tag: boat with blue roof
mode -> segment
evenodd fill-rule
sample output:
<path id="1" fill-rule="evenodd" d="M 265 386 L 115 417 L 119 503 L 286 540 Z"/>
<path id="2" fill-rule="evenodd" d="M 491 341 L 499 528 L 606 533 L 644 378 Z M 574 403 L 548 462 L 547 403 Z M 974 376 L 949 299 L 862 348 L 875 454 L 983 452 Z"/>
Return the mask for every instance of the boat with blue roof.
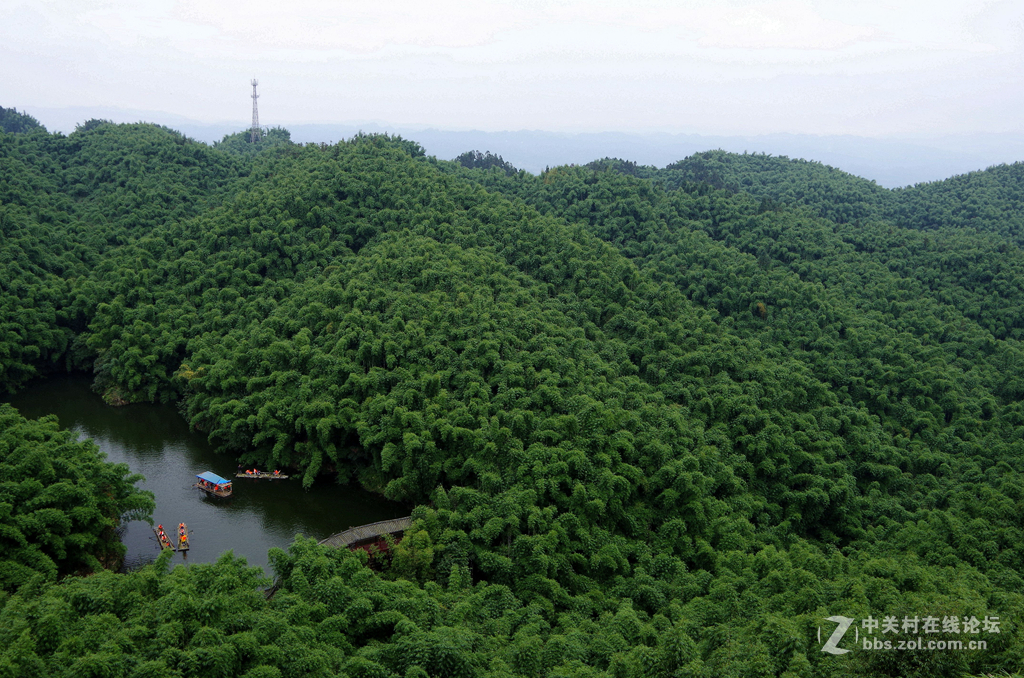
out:
<path id="1" fill-rule="evenodd" d="M 198 482 L 193 487 L 197 488 L 210 495 L 218 497 L 228 497 L 232 495 L 232 482 L 210 471 L 207 471 L 196 475 Z"/>

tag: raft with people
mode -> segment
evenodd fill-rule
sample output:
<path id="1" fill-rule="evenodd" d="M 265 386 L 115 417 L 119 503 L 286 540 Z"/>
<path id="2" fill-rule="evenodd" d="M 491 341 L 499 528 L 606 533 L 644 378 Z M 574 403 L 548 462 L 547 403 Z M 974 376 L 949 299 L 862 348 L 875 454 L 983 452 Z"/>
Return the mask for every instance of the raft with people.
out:
<path id="1" fill-rule="evenodd" d="M 265 479 L 287 479 L 289 476 L 280 472 L 279 470 L 269 471 L 262 471 L 255 469 L 249 469 L 241 470 L 240 468 L 236 474 L 236 478 Z"/>
<path id="2" fill-rule="evenodd" d="M 190 547 L 188 532 L 188 528 L 184 522 L 179 524 L 178 531 L 178 536 L 177 551 L 188 551 Z"/>
<path id="3" fill-rule="evenodd" d="M 232 485 L 230 480 L 221 477 L 214 473 L 208 471 L 197 475 L 198 482 L 191 487 L 201 490 L 212 496 L 221 497 L 227 497 L 232 495 Z"/>
<path id="4" fill-rule="evenodd" d="M 172 543 L 164 530 L 162 525 L 157 525 L 153 530 L 161 549 L 169 549 L 174 551 L 175 549 Z"/>

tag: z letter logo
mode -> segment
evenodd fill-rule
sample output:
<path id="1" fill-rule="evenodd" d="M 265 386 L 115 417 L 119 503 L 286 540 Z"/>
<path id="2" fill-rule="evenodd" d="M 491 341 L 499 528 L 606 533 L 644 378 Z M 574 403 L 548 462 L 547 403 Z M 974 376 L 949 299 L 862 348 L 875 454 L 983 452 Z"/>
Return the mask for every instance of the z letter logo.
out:
<path id="1" fill-rule="evenodd" d="M 847 649 L 839 648 L 838 644 L 842 639 L 848 629 L 855 620 L 842 616 L 834 616 L 826 618 L 829 621 L 836 622 L 838 626 L 823 646 L 821 651 L 835 655 L 842 655 L 851 651 Z"/>

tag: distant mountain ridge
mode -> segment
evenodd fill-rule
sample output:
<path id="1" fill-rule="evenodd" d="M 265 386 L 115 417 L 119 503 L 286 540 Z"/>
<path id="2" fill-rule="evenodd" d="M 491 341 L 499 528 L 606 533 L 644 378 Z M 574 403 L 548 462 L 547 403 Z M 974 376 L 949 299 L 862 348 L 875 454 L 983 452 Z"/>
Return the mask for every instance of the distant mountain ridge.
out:
<path id="1" fill-rule="evenodd" d="M 1000 164 L 1024 159 L 1024 133 L 969 134 L 930 138 L 874 138 L 845 135 L 824 136 L 793 134 L 747 135 L 743 136 L 623 132 L 569 133 L 529 130 L 507 131 L 450 130 L 375 121 L 328 124 L 300 124 L 266 119 L 270 123 L 288 128 L 295 143 L 334 142 L 351 137 L 359 132 L 396 134 L 418 141 L 430 155 L 449 160 L 469 150 L 492 151 L 517 167 L 535 174 L 550 166 L 586 163 L 600 157 L 620 157 L 640 164 L 662 167 L 699 152 L 717 149 L 738 153 L 763 153 L 819 161 L 890 188 L 938 180 Z M 94 117 L 119 122 L 151 121 L 177 129 L 189 137 L 210 144 L 245 127 L 245 121 L 207 123 L 164 112 L 95 107 L 44 108 L 31 106 L 29 112 L 52 131 L 70 132 L 81 122 Z"/>

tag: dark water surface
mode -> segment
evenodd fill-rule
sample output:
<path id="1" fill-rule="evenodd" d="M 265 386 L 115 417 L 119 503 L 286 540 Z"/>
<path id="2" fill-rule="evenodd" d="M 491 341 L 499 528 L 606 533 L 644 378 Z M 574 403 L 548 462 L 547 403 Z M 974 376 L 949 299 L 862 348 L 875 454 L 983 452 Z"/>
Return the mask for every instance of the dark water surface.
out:
<path id="1" fill-rule="evenodd" d="M 95 441 L 110 462 L 126 463 L 132 471 L 146 476 L 137 486 L 153 492 L 157 500 L 153 520 L 173 536 L 179 522 L 186 522 L 191 532 L 191 550 L 186 554 L 175 554 L 173 563 L 213 562 L 228 549 L 271 575 L 266 552 L 272 547 L 287 548 L 296 533 L 321 539 L 352 526 L 408 515 L 408 508 L 352 485 L 342 487 L 326 479 L 305 491 L 298 476 L 285 480 L 234 479 L 237 461 L 230 456 L 216 454 L 204 435 L 191 431 L 174 405 L 137 404 L 110 408 L 90 388 L 91 378 L 84 375 L 50 377 L 33 381 L 19 393 L 5 399 L 29 419 L 55 413 L 61 426 Z M 155 559 L 159 552 L 149 523 L 135 520 L 127 525 L 122 539 L 127 548 L 126 567 L 133 568 Z M 196 473 L 210 471 L 233 480 L 233 496 L 225 499 L 211 498 L 193 487 Z"/>

